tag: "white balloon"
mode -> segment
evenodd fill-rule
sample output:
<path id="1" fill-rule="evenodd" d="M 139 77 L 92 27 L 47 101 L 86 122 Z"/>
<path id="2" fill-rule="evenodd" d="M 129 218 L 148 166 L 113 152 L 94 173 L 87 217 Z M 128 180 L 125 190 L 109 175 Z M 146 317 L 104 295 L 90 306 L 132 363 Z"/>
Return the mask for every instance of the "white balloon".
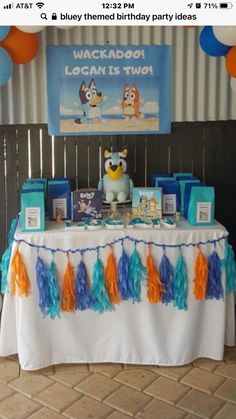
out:
<path id="1" fill-rule="evenodd" d="M 28 33 L 35 33 L 40 32 L 47 26 L 17 26 L 15 27 L 23 32 Z"/>
<path id="2" fill-rule="evenodd" d="M 76 27 L 74 26 L 55 26 L 59 29 L 61 29 L 65 30 L 70 29 Z"/>
<path id="3" fill-rule="evenodd" d="M 213 32 L 218 41 L 226 45 L 232 46 L 236 45 L 236 26 L 214 26 L 213 28 Z"/>
<path id="4" fill-rule="evenodd" d="M 232 89 L 235 94 L 236 92 L 236 78 L 232 77 L 231 78 L 230 83 L 231 89 Z"/>

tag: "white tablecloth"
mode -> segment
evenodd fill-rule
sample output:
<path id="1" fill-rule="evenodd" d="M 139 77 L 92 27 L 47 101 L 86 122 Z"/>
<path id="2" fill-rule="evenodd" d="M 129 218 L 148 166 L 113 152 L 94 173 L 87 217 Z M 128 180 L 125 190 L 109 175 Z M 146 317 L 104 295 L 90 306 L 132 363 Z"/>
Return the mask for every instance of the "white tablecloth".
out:
<path id="1" fill-rule="evenodd" d="M 207 357 L 218 360 L 223 359 L 224 345 L 235 345 L 234 297 L 232 293 L 220 301 L 213 300 L 196 301 L 193 295 L 194 261 L 196 254 L 196 247 L 182 247 L 182 254 L 186 263 L 189 282 L 188 311 L 180 311 L 171 304 L 150 304 L 147 300 L 145 287 L 142 288 L 142 302 L 134 305 L 131 301 L 122 302 L 114 311 L 101 314 L 88 310 L 83 312 L 63 313 L 60 319 L 43 318 L 38 305 L 38 294 L 35 275 L 35 264 L 37 253 L 35 248 L 21 242 L 19 249 L 23 257 L 31 282 L 31 297 L 12 297 L 9 292 L 5 295 L 2 314 L 0 340 L 0 356 L 6 356 L 18 352 L 21 367 L 29 371 L 60 363 L 78 363 L 109 362 L 139 364 L 153 364 L 166 366 L 182 365 L 190 362 L 199 357 Z M 162 228 L 158 230 L 113 230 L 69 232 L 53 223 L 48 223 L 47 231 L 40 233 L 21 233 L 18 229 L 15 237 L 36 245 L 44 245 L 52 248 L 73 249 L 104 245 L 127 235 L 136 239 L 165 244 L 197 243 L 220 238 L 227 235 L 226 230 L 218 223 L 212 227 L 199 228 L 190 226 L 185 222 L 175 229 Z M 67 262 L 66 255 L 58 251 L 54 256 L 61 283 Z M 92 268 L 97 256 L 96 252 L 86 252 L 84 260 L 91 277 Z M 167 255 L 171 263 L 175 265 L 179 250 L 175 248 L 166 248 Z M 163 254 L 162 248 L 153 246 L 152 255 L 158 265 Z M 145 265 L 147 250 L 146 244 L 139 243 L 136 247 Z M 221 259 L 224 258 L 225 239 L 216 243 L 216 249 Z M 51 251 L 40 250 L 39 254 L 45 262 L 51 263 Z M 208 257 L 214 248 L 212 244 L 202 245 L 202 252 Z M 70 261 L 75 268 L 80 260 L 80 253 L 70 255 Z M 134 250 L 133 241 L 125 241 L 124 245 L 128 255 Z M 109 246 L 99 252 L 100 259 L 105 263 L 109 250 Z M 121 251 L 121 244 L 116 244 L 113 249 L 118 261 Z M 225 290 L 225 273 L 223 269 L 222 276 L 223 285 Z M 16 247 L 14 242 L 13 253 Z"/>

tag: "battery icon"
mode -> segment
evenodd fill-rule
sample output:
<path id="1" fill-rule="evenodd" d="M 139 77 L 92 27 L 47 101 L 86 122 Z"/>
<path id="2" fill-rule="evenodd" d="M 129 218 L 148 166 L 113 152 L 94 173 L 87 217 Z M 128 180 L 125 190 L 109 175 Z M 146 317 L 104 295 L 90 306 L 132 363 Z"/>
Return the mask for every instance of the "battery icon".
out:
<path id="1" fill-rule="evenodd" d="M 226 2 L 222 3 L 219 3 L 219 7 L 222 9 L 231 9 L 233 6 L 234 5 L 230 2 Z"/>

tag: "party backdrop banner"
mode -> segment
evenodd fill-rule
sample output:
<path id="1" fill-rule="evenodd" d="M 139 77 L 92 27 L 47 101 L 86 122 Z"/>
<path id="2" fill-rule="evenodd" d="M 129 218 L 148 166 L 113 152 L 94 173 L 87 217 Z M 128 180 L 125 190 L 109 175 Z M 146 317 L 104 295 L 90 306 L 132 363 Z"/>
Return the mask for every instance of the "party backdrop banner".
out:
<path id="1" fill-rule="evenodd" d="M 48 126 L 50 135 L 96 135 L 158 133 L 169 133 L 171 128 L 171 46 L 83 46 L 74 45 L 70 46 L 47 46 L 47 81 L 48 103 Z"/>

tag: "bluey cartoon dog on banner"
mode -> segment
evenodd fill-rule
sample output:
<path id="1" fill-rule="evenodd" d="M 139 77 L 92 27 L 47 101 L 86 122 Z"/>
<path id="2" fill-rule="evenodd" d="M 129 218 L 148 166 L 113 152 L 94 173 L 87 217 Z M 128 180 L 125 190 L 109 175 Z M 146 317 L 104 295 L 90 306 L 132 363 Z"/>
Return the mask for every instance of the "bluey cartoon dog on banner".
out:
<path id="1" fill-rule="evenodd" d="M 82 82 L 80 86 L 79 93 L 80 104 L 74 102 L 77 106 L 82 107 L 83 116 L 77 118 L 73 121 L 77 124 L 81 124 L 87 121 L 88 125 L 88 128 L 92 130 L 94 124 L 93 124 L 95 120 L 100 120 L 102 123 L 102 104 L 108 99 L 103 96 L 102 92 L 97 89 L 94 79 L 92 79 L 87 87 L 85 81 Z"/>

